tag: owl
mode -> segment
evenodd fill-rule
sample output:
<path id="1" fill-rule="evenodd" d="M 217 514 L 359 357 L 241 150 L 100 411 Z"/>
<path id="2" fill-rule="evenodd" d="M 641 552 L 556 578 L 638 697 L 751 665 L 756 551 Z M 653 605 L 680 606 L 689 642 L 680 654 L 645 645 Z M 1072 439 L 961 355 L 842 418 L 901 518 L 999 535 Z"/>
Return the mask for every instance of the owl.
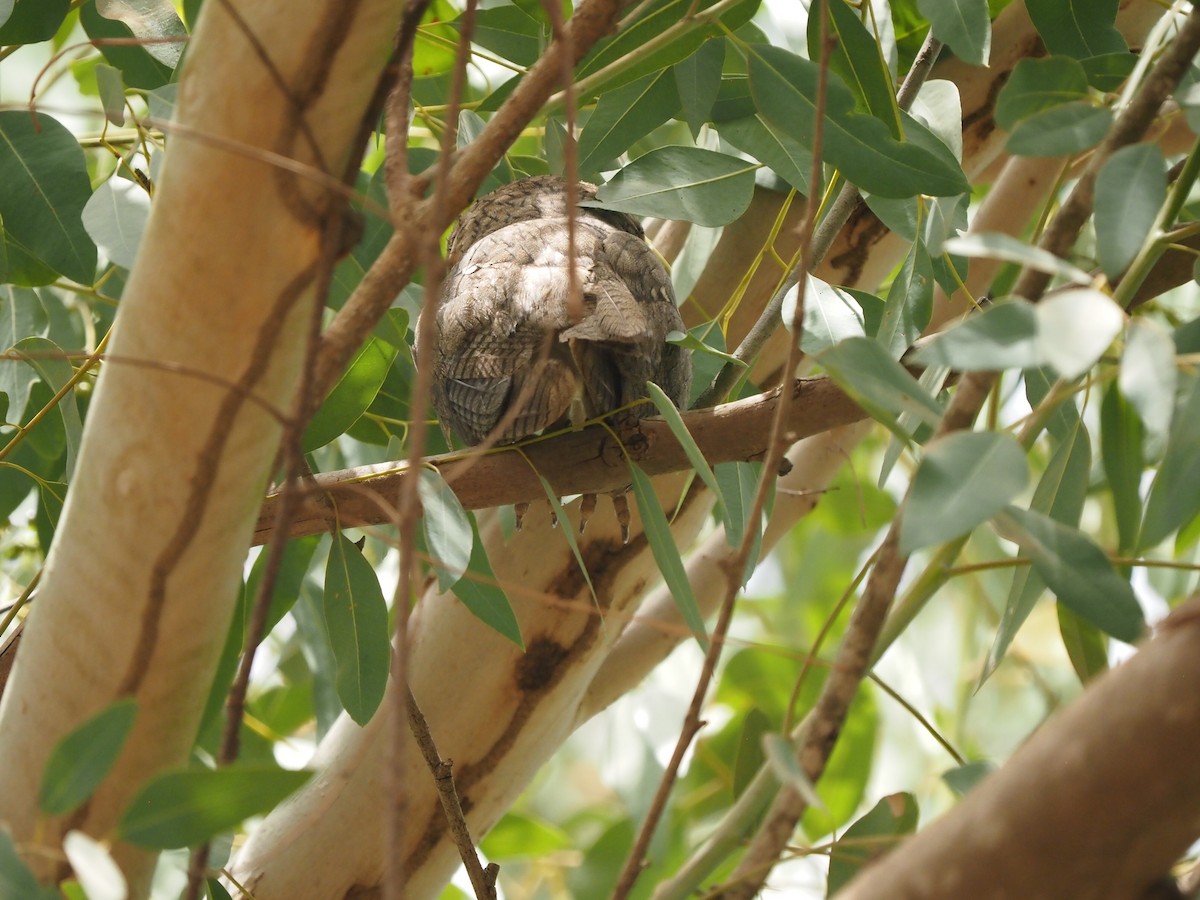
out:
<path id="1" fill-rule="evenodd" d="M 493 436 L 498 443 L 509 443 L 552 429 L 602 417 L 619 420 L 654 414 L 654 406 L 646 401 L 646 383 L 653 380 L 679 408 L 686 404 L 691 381 L 690 351 L 665 341 L 669 332 L 684 330 L 668 271 L 648 244 L 639 221 L 624 213 L 582 206 L 576 210 L 575 263 L 583 304 L 571 310 L 565 181 L 559 176 L 537 176 L 510 183 L 479 199 L 461 215 L 448 241 L 449 268 L 436 309 L 431 398 L 442 424 L 470 446 Z M 582 201 L 595 198 L 596 187 L 580 182 L 577 195 Z"/>

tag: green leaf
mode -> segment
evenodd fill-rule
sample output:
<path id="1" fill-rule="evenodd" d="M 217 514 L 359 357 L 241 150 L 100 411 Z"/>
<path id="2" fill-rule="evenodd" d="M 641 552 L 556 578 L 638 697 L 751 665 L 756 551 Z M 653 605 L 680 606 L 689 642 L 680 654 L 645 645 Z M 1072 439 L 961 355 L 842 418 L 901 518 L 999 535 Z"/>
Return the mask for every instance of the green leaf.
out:
<path id="1" fill-rule="evenodd" d="M 807 282 L 804 304 L 801 347 L 807 354 L 815 354 L 848 338 L 865 336 L 864 312 L 852 293 L 845 289 L 834 286 L 810 275 Z M 785 295 L 782 311 L 783 323 L 790 331 L 795 318 L 795 308 L 798 297 L 798 288 L 794 288 Z"/>
<path id="2" fill-rule="evenodd" d="M 1023 120 L 1011 131 L 1005 147 L 1013 155 L 1054 157 L 1079 153 L 1094 147 L 1101 141 L 1112 125 L 1112 113 L 1108 109 L 1094 107 L 1084 101 L 1062 105 L 1035 114 Z"/>
<path id="3" fill-rule="evenodd" d="M 697 136 L 701 127 L 708 119 L 720 88 L 722 68 L 726 53 L 726 42 L 722 38 L 706 41 L 695 53 L 673 66 L 673 71 L 680 105 L 692 136 Z"/>
<path id="4" fill-rule="evenodd" d="M 1144 465 L 1143 448 L 1144 428 L 1136 413 L 1113 383 L 1105 391 L 1101 407 L 1101 454 L 1110 494 L 1113 502 L 1118 534 L 1118 551 L 1123 554 L 1132 550 L 1136 545 L 1142 514 L 1142 508 L 1139 491 Z"/>
<path id="5" fill-rule="evenodd" d="M 1082 285 L 1090 284 L 1091 276 L 1057 256 L 1040 248 L 1030 245 L 1008 235 L 984 232 L 950 238 L 944 242 L 943 248 L 946 252 L 963 256 L 988 258 L 1016 264 Z"/>
<path id="6" fill-rule="evenodd" d="M 187 30 L 176 12 L 171 0 L 96 0 L 97 11 L 105 18 L 123 23 L 150 57 L 172 70 L 176 67 L 182 55 L 187 38 Z"/>
<path id="7" fill-rule="evenodd" d="M 18 342 L 11 352 L 31 366 L 45 386 L 55 393 L 64 388 L 75 374 L 65 352 L 55 343 L 45 338 L 30 337 Z M 72 473 L 82 437 L 82 424 L 74 389 L 71 389 L 59 400 L 56 407 L 63 426 L 67 453 L 65 472 L 68 477 Z"/>
<path id="8" fill-rule="evenodd" d="M 651 151 L 635 160 L 619 172 L 599 190 L 596 201 L 586 202 L 580 205 L 612 209 L 638 215 L 690 221 L 703 226 L 724 225 L 738 218 L 748 207 L 753 194 L 755 165 L 734 157 L 699 148 L 668 146 Z"/>
<path id="9" fill-rule="evenodd" d="M 761 522 L 748 522 L 761 472 L 761 464 L 739 461 L 735 462 L 718 463 L 714 468 L 714 473 L 720 486 L 728 517 L 726 539 L 730 546 L 739 546 L 747 527 L 754 527 L 757 536 L 756 541 L 761 539 Z M 748 579 L 754 568 L 753 560 L 757 560 L 757 552 L 751 552 L 742 584 Z"/>
<path id="10" fill-rule="evenodd" d="M 456 28 L 450 23 L 457 18 L 457 10 L 446 0 L 434 0 L 425 11 L 415 37 L 413 48 L 413 71 L 416 78 L 427 78 L 443 74 L 451 70 L 455 64 L 456 48 L 459 36 Z"/>
<path id="11" fill-rule="evenodd" d="M 82 212 L 81 220 L 89 236 L 114 265 L 132 269 L 150 212 L 150 198 L 145 189 L 134 182 L 114 176 L 99 186 L 88 201 Z"/>
<path id="12" fill-rule="evenodd" d="M 967 763 L 942 773 L 942 779 L 957 796 L 963 796 L 996 768 L 994 764 L 985 760 L 980 760 Z"/>
<path id="13" fill-rule="evenodd" d="M 1038 323 L 1038 343 L 1043 359 L 1055 368 L 1063 378 L 1070 380 L 1088 372 L 1125 326 L 1125 313 L 1107 294 L 1093 288 L 1068 288 L 1052 292 L 1034 307 Z"/>
<path id="14" fill-rule="evenodd" d="M 1126 52 L 1128 47 L 1114 25 L 1119 0 L 1027 0 L 1026 8 L 1048 52 L 1052 54 L 1064 54 L 1081 59 L 1107 53 Z"/>
<path id="15" fill-rule="evenodd" d="M 770 720 L 762 710 L 755 706 L 745 714 L 735 756 L 732 777 L 732 793 L 735 800 L 739 797 L 756 775 L 764 762 L 763 739 L 770 729 Z"/>
<path id="16" fill-rule="evenodd" d="M 439 587 L 443 591 L 452 587 L 463 575 L 469 567 L 474 532 L 470 517 L 455 494 L 438 471 L 432 468 L 423 468 L 418 472 L 419 492 L 423 509 L 422 523 L 426 546 L 436 563 Z"/>
<path id="17" fill-rule="evenodd" d="M 357 546 L 342 534 L 334 535 L 326 569 L 324 595 L 324 614 L 330 642 L 337 664 L 336 685 L 339 698 L 346 711 L 357 724 L 366 725 L 382 700 L 388 676 L 391 653 L 386 605 L 376 574 Z"/>
<path id="18" fill-rule="evenodd" d="M 474 43 L 522 67 L 532 66 L 549 40 L 549 29 L 546 24 L 515 4 L 477 10 L 472 38 Z M 455 28 L 461 30 L 461 15 L 453 24 Z"/>
<path id="19" fill-rule="evenodd" d="M 75 137 L 63 126 L 48 115 L 23 111 L 0 111 L 0 183 L 5 186 L 0 195 L 0 218 L 5 230 L 5 240 L 11 245 L 14 241 L 27 253 L 56 272 L 83 284 L 90 284 L 95 274 L 96 249 L 82 225 L 81 214 L 91 192 L 84 155 Z"/>
<path id="20" fill-rule="evenodd" d="M 950 540 L 966 534 L 1001 510 L 1026 487 L 1028 479 L 1028 466 L 1023 449 L 1010 434 L 997 432 L 960 432 L 944 436 L 930 443 L 915 473 L 901 524 L 900 553 L 907 555 L 917 549 Z"/>
<path id="21" fill-rule="evenodd" d="M 124 84 L 119 69 L 103 64 L 97 64 L 95 71 L 97 86 L 107 121 L 118 127 L 122 127 L 125 123 L 125 109 Z"/>
<path id="22" fill-rule="evenodd" d="M 152 90 L 163 86 L 171 80 L 174 66 L 165 63 L 147 48 L 154 45 L 160 58 L 164 51 L 178 55 L 184 45 L 182 41 L 186 33 L 180 22 L 177 33 L 168 36 L 173 42 L 163 44 L 143 45 L 138 43 L 137 37 L 127 24 L 102 14 L 97 3 L 84 3 L 79 10 L 81 23 L 88 37 L 93 40 L 106 61 L 121 71 L 126 86 L 142 90 Z M 121 4 L 111 4 L 116 9 Z"/>
<path id="23" fill-rule="evenodd" d="M 283 770 L 273 765 L 238 765 L 218 770 L 196 769 L 168 772 L 154 778 L 137 793 L 121 818 L 118 829 L 120 839 L 147 849 L 162 850 L 197 845 L 233 828 L 248 817 L 269 811 L 308 780 L 311 772 Z"/>
<path id="24" fill-rule="evenodd" d="M 881 120 L 854 112 L 854 94 L 832 73 L 828 82 L 823 152 L 826 160 L 838 168 L 845 177 L 865 191 L 887 197 L 900 198 L 922 193 L 937 196 L 955 195 L 968 190 L 968 182 L 957 164 L 948 164 L 946 158 L 912 142 L 897 142 Z M 766 46 L 749 47 L 751 89 L 756 107 L 766 121 L 771 122 L 806 146 L 810 146 L 816 115 L 815 104 L 819 67 L 781 48 Z"/>
<path id="25" fill-rule="evenodd" d="M 851 825 L 833 846 L 831 853 L 826 897 L 832 897 L 865 866 L 883 857 L 905 836 L 914 833 L 918 819 L 918 807 L 914 797 L 907 793 L 896 793 L 884 797 L 869 811 Z"/>
<path id="26" fill-rule="evenodd" d="M 63 851 L 87 900 L 126 900 L 129 892 L 124 876 L 105 845 L 81 831 L 71 830 L 66 833 L 63 842 Z"/>
<path id="27" fill-rule="evenodd" d="M 918 240 L 912 246 L 889 288 L 876 338 L 898 360 L 928 326 L 932 311 L 934 282 L 932 264 L 924 244 Z"/>
<path id="28" fill-rule="evenodd" d="M 1132 643 L 1143 635 L 1146 627 L 1141 609 L 1128 582 L 1117 573 L 1103 551 L 1083 533 L 1035 511 L 1010 507 L 994 519 L 1000 535 L 1019 544 L 1023 553 L 1031 557 L 1034 567 L 1062 603 L 1086 620 L 1119 640 Z"/>
<path id="29" fill-rule="evenodd" d="M 671 400 L 657 384 L 649 381 L 646 386 L 647 394 L 683 449 L 694 470 L 704 483 L 712 492 L 715 499 L 718 513 L 726 527 L 728 535 L 730 521 L 719 483 L 711 467 L 685 425 L 679 411 Z"/>
<path id="30" fill-rule="evenodd" d="M 63 23 L 71 7 L 70 0 L 16 0 L 14 7 L 10 0 L 9 15 L 5 17 L 0 10 L 0 45 L 10 45 L 31 44 L 52 39 Z"/>
<path id="31" fill-rule="evenodd" d="M 631 459 L 628 463 L 632 478 L 632 488 L 646 537 L 665 582 L 685 622 L 693 633 L 702 649 L 707 650 L 708 641 L 704 623 L 681 557 L 665 515 L 649 478 Z"/>
<path id="32" fill-rule="evenodd" d="M 664 70 L 602 95 L 596 107 L 580 134 L 578 143 L 579 171 L 584 174 L 597 173 L 626 151 L 638 140 L 675 115 L 680 105 L 680 99 L 671 70 Z"/>
<path id="33" fill-rule="evenodd" d="M 1176 366 L 1176 348 L 1170 334 L 1155 321 L 1138 317 L 1128 323 L 1118 379 L 1119 388 L 1140 416 L 1147 430 L 1156 437 L 1165 438 L 1171 423 L 1178 373 Z"/>
<path id="34" fill-rule="evenodd" d="M 467 570 L 452 587 L 452 592 L 461 600 L 468 610 L 485 624 L 523 650 L 524 645 L 518 622 L 507 596 L 497 581 L 475 522 L 471 518 L 470 554 Z M 564 531 L 570 531 L 569 526 L 564 526 Z"/>
<path id="35" fill-rule="evenodd" d="M 306 453 L 327 444 L 350 429 L 375 399 L 397 354 L 397 348 L 390 343 L 372 337 L 365 343 L 341 378 L 312 418 L 304 435 L 303 448 Z"/>
<path id="36" fill-rule="evenodd" d="M 903 134 L 894 86 L 879 44 L 860 19 L 857 13 L 843 0 L 828 0 L 829 19 L 827 23 L 828 33 L 833 42 L 830 58 L 830 70 L 838 75 L 854 95 L 856 111 L 872 116 L 885 124 L 893 139 L 901 141 Z M 820 58 L 820 21 L 818 16 L 810 14 L 807 28 L 808 58 L 814 60 Z"/>
<path id="37" fill-rule="evenodd" d="M 927 425 L 934 426 L 940 421 L 942 410 L 937 402 L 906 369 L 890 356 L 882 345 L 870 338 L 850 338 L 817 354 L 817 359 L 832 379 L 874 418 L 907 443 L 911 436 L 899 426 L 895 418 L 902 413 L 910 412 Z"/>
<path id="38" fill-rule="evenodd" d="M 1041 512 L 1066 525 L 1075 526 L 1079 521 L 1087 493 L 1091 463 L 1091 449 L 1087 431 L 1077 418 L 1068 439 L 1061 441 L 1040 479 L 1030 505 L 1032 509 Z M 1045 590 L 1047 585 L 1038 572 L 1029 565 L 1015 571 L 997 632 L 979 680 L 980 686 L 999 665 L 1020 628 Z"/>
<path id="39" fill-rule="evenodd" d="M 72 730 L 55 745 L 46 764 L 39 792 L 39 809 L 50 815 L 65 815 L 75 810 L 90 797 L 111 769 L 134 723 L 137 713 L 137 704 L 133 698 L 123 698 L 110 705 Z"/>
<path id="40" fill-rule="evenodd" d="M 594 602 L 599 606 L 593 582 L 581 552 L 575 531 L 568 525 L 564 524 L 562 533 L 570 548 Z M 542 486 L 556 521 L 562 523 L 568 523 L 569 519 L 559 498 L 548 481 L 538 473 L 539 480 Z"/>
<path id="41" fill-rule="evenodd" d="M 1200 444 L 1200 378 L 1193 376 L 1179 398 L 1161 464 L 1150 490 L 1138 543 L 1139 549 L 1146 550 L 1159 543 L 1171 533 L 1191 521 L 1200 511 Z"/>
<path id="42" fill-rule="evenodd" d="M 791 742 L 781 734 L 767 733 L 762 736 L 762 745 L 767 762 L 772 771 L 782 784 L 789 786 L 804 798 L 810 808 L 824 809 L 824 804 L 817 792 L 814 784 L 800 764 Z"/>
<path id="43" fill-rule="evenodd" d="M 783 130 L 766 121 L 761 115 L 755 114 L 738 118 L 720 121 L 714 125 L 720 136 L 733 145 L 766 165 L 782 179 L 802 193 L 806 193 L 811 169 L 811 151 Z"/>
<path id="44" fill-rule="evenodd" d="M 0 897 L 28 900 L 57 900 L 59 894 L 56 889 L 40 885 L 17 851 L 11 836 L 6 827 L 0 825 Z"/>
<path id="45" fill-rule="evenodd" d="M 10 285 L 0 285 L 0 352 L 10 357 L 12 349 L 22 340 L 29 337 L 44 337 L 49 331 L 49 320 L 41 299 L 34 290 Z M 38 379 L 35 370 L 23 361 L 10 358 L 0 358 L 0 394 L 7 396 L 7 411 L 4 415 L 4 421 L 15 424 L 23 421 L 32 383 Z"/>
<path id="46" fill-rule="evenodd" d="M 997 371 L 1009 368 L 1027 368 L 1041 364 L 1042 356 L 1038 341 L 1038 322 L 1034 306 L 1020 299 L 988 306 L 982 313 L 969 316 L 954 326 L 933 336 L 928 343 L 923 343 L 914 355 L 924 365 L 942 365 L 958 371 Z"/>
<path id="47" fill-rule="evenodd" d="M 1072 665 L 1081 682 L 1085 684 L 1108 668 L 1107 640 L 1100 630 L 1085 620 L 1063 604 L 1057 604 L 1057 611 L 1060 634 Z"/>
<path id="48" fill-rule="evenodd" d="M 987 0 L 955 0 L 951 3 L 940 0 L 918 0 L 917 5 L 921 13 L 929 20 L 934 36 L 949 46 L 956 56 L 971 65 L 986 66 L 989 60 L 991 40 L 991 24 Z"/>
<path id="49" fill-rule="evenodd" d="M 1059 56 L 1039 59 L 1025 58 L 1017 62 L 997 98 L 995 112 L 996 125 L 1009 132 L 1021 121 L 1042 111 L 1067 104 L 1085 100 L 1089 97 L 1087 77 L 1082 65 L 1074 59 Z"/>
<path id="50" fill-rule="evenodd" d="M 1160 149 L 1152 144 L 1139 143 L 1116 150 L 1100 170 L 1095 187 L 1094 211 L 1098 261 L 1110 281 L 1114 281 L 1130 264 L 1144 243 L 1153 237 L 1151 232 L 1166 197 L 1167 186 L 1165 161 Z"/>
<path id="51" fill-rule="evenodd" d="M 509 811 L 499 821 L 480 841 L 480 848 L 489 860 L 500 861 L 532 859 L 539 860 L 559 851 L 570 850 L 573 846 L 572 837 L 550 822 L 521 812 Z"/>

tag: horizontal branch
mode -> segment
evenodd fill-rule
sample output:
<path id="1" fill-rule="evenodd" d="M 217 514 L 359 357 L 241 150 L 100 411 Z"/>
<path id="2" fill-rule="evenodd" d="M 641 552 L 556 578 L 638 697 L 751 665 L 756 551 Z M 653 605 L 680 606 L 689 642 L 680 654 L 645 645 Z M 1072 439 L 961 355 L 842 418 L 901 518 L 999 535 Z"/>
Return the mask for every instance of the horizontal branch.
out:
<path id="1" fill-rule="evenodd" d="M 499 447 L 477 457 L 464 450 L 426 458 L 425 463 L 438 469 L 466 509 L 479 509 L 536 500 L 546 496 L 538 476 L 545 478 L 559 496 L 620 490 L 629 484 L 626 455 L 652 476 L 691 468 L 684 451 L 664 421 L 654 417 L 616 429 L 597 425 L 512 447 Z M 312 479 L 288 527 L 289 538 L 392 521 L 400 481 L 408 470 L 404 462 L 378 464 L 319 474 Z M 781 395 L 779 389 L 712 408 L 683 413 L 684 422 L 709 464 L 760 459 L 765 452 L 769 425 Z M 864 418 L 865 412 L 827 377 L 795 380 L 793 400 L 785 434 L 790 443 Z M 259 516 L 253 542 L 264 544 L 273 532 L 278 493 L 267 497 Z"/>

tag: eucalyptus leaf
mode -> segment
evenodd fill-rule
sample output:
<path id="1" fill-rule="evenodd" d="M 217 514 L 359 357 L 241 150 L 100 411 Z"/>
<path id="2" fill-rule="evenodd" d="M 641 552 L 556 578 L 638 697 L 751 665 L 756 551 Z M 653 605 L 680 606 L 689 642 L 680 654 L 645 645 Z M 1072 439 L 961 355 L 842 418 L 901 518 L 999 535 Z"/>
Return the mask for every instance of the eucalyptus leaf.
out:
<path id="1" fill-rule="evenodd" d="M 1088 84 L 1085 70 L 1079 62 L 1068 57 L 1055 56 L 1046 58 L 1026 58 L 1018 60 L 997 98 L 995 110 L 996 124 L 1009 132 L 1023 120 L 1045 110 L 1071 103 L 1086 100 L 1088 96 Z"/>
<path id="2" fill-rule="evenodd" d="M 469 566 L 474 533 L 470 517 L 453 491 L 437 469 L 423 467 L 419 471 L 419 492 L 423 509 L 422 522 L 426 545 L 435 562 L 440 589 L 447 590 L 463 576 Z"/>
<path id="3" fill-rule="evenodd" d="M 831 898 L 863 868 L 883 857 L 904 837 L 913 833 L 917 825 L 919 812 L 916 799 L 909 793 L 894 793 L 880 799 L 873 808 L 853 823 L 834 844 L 831 853 L 826 896 Z"/>
<path id="4" fill-rule="evenodd" d="M 1139 492 L 1144 466 L 1143 446 L 1144 430 L 1141 420 L 1114 383 L 1105 390 L 1101 408 L 1101 454 L 1117 525 L 1119 552 L 1126 553 L 1135 547 L 1142 516 L 1142 506 Z"/>
<path id="5" fill-rule="evenodd" d="M 1159 543 L 1171 533 L 1191 521 L 1200 511 L 1200 453 L 1196 452 L 1200 444 L 1200 378 L 1192 375 L 1181 393 L 1171 425 L 1163 458 L 1150 490 L 1138 542 L 1139 549 L 1144 551 Z"/>
<path id="6" fill-rule="evenodd" d="M 1091 284 L 1091 276 L 1057 256 L 1040 248 L 1030 245 L 1010 236 L 998 233 L 981 232 L 948 239 L 942 247 L 946 252 L 969 257 L 980 257 L 1015 263 L 1081 285 Z"/>
<path id="7" fill-rule="evenodd" d="M 585 174 L 598 172 L 630 148 L 638 140 L 675 115 L 681 104 L 674 76 L 670 70 L 664 70 L 603 94 L 580 134 L 578 142 L 579 171 Z"/>
<path id="8" fill-rule="evenodd" d="M 471 552 L 467 570 L 453 586 L 452 591 L 474 615 L 491 628 L 524 650 L 524 645 L 518 622 L 507 596 L 498 583 L 476 524 L 472 518 L 471 523 Z"/>
<path id="9" fill-rule="evenodd" d="M 673 72 L 681 108 L 691 133 L 695 137 L 708 119 L 720 88 L 722 69 L 726 53 L 726 42 L 723 38 L 706 41 L 695 53 L 673 66 Z"/>
<path id="10" fill-rule="evenodd" d="M 911 437 L 899 427 L 895 417 L 905 412 L 911 412 L 927 425 L 936 426 L 943 411 L 936 401 L 903 366 L 893 359 L 879 343 L 868 338 L 850 338 L 817 354 L 817 359 L 835 381 L 874 418 L 906 442 Z"/>
<path id="11" fill-rule="evenodd" d="M 955 0 L 951 3 L 940 0 L 918 0 L 918 9 L 930 22 L 934 36 L 949 46 L 960 59 L 972 65 L 985 66 L 989 61 L 991 41 L 991 24 L 987 0 Z"/>
<path id="12" fill-rule="evenodd" d="M 1111 111 L 1081 101 L 1054 107 L 1035 114 L 1021 121 L 1012 131 L 1006 143 L 1006 149 L 1014 155 L 1055 157 L 1080 153 L 1097 145 L 1109 130 L 1113 120 Z"/>
<path id="13" fill-rule="evenodd" d="M 1131 320 L 1127 327 L 1124 350 L 1121 358 L 1118 383 L 1120 389 L 1138 413 L 1148 432 L 1161 438 L 1166 436 L 1171 422 L 1178 375 L 1175 345 L 1169 333 L 1155 321 L 1139 317 Z"/>
<path id="14" fill-rule="evenodd" d="M 1145 242 L 1154 237 L 1152 231 L 1167 192 L 1166 163 L 1161 150 L 1152 144 L 1140 143 L 1118 149 L 1106 161 L 1097 178 L 1095 188 L 1094 213 L 1098 259 L 1107 277 L 1113 282 L 1128 267 Z"/>
<path id="15" fill-rule="evenodd" d="M 82 212 L 81 220 L 91 239 L 113 263 L 128 269 L 133 266 L 150 211 L 150 197 L 142 186 L 134 182 L 114 176 L 100 185 L 89 199 Z"/>
<path id="16" fill-rule="evenodd" d="M 326 569 L 323 608 L 330 643 L 337 664 L 336 683 L 338 695 L 346 711 L 357 724 L 364 725 L 371 719 L 383 697 L 389 671 L 391 651 L 386 606 L 376 574 L 357 546 L 342 534 L 337 532 L 333 538 Z"/>
<path id="17" fill-rule="evenodd" d="M 107 775 L 121 750 L 137 716 L 137 702 L 132 698 L 123 698 L 103 709 L 72 730 L 54 746 L 46 763 L 39 792 L 39 808 L 46 814 L 60 816 L 74 811 L 88 799 Z"/>
<path id="18" fill-rule="evenodd" d="M 706 226 L 724 225 L 737 219 L 748 207 L 753 194 L 755 165 L 730 156 L 699 148 L 668 146 L 651 151 L 630 163 L 599 189 L 596 201 L 586 202 L 580 205 L 613 209 L 637 215 L 684 220 Z"/>
<path id="19" fill-rule="evenodd" d="M 801 347 L 806 353 L 813 354 L 818 353 L 848 338 L 865 336 L 864 313 L 852 294 L 844 289 L 829 284 L 814 276 L 808 275 L 804 303 Z M 791 331 L 794 322 L 799 287 L 795 286 L 785 296 L 782 310 L 783 324 Z"/>
<path id="20" fill-rule="evenodd" d="M 1118 0 L 1026 0 L 1026 8 L 1048 52 L 1052 54 L 1065 54 L 1081 59 L 1108 53 L 1127 51 L 1126 43 L 1115 26 Z"/>

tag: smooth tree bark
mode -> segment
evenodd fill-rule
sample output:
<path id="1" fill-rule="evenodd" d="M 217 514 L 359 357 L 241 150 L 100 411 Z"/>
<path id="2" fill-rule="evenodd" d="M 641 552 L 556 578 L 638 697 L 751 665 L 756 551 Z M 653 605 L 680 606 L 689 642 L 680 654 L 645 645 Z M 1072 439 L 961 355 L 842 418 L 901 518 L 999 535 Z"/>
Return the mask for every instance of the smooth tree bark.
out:
<path id="1" fill-rule="evenodd" d="M 78 828 L 107 839 L 134 791 L 159 771 L 186 763 L 229 624 L 253 527 L 285 421 L 295 408 L 321 271 L 333 262 L 346 196 L 339 188 L 348 165 L 356 168 L 361 121 L 389 53 L 399 4 L 385 0 L 338 3 L 211 0 L 189 49 L 171 141 L 144 243 L 124 293 L 106 363 L 89 412 L 77 468 L 0 711 L 0 815 L 43 876 L 51 873 L 65 829 Z M 37 793 L 48 754 L 65 732 L 126 695 L 138 701 L 137 722 L 110 776 L 84 808 L 66 818 L 38 819 Z M 118 843 L 114 852 L 136 892 L 142 893 L 154 857 Z"/>

